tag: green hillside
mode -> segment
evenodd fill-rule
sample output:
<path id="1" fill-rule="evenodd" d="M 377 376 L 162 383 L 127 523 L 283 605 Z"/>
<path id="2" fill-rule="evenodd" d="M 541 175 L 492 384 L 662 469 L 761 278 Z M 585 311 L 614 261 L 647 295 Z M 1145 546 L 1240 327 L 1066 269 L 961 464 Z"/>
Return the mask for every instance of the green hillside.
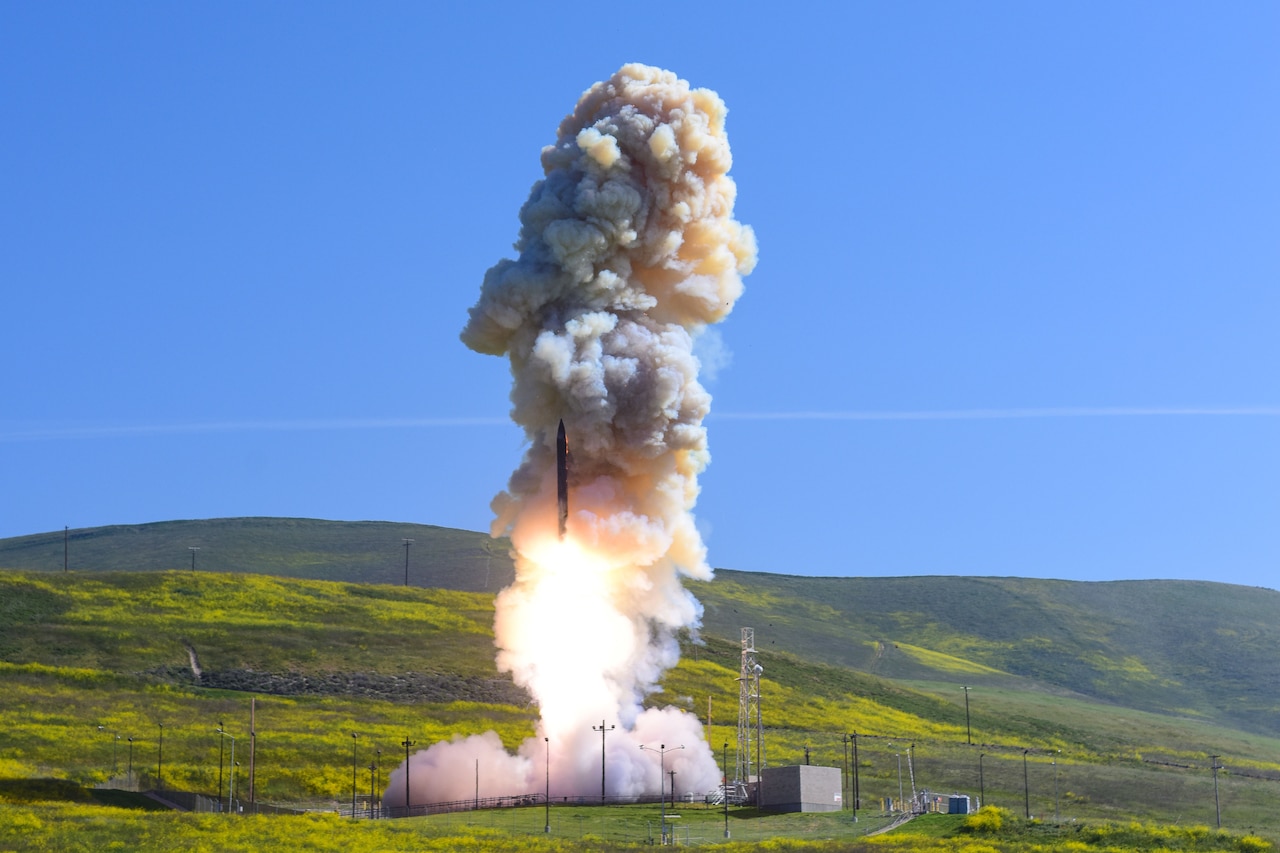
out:
<path id="1" fill-rule="evenodd" d="M 1280 733 L 1280 591 L 1204 582 L 1174 581 L 1077 582 L 1007 578 L 914 577 L 900 578 L 815 578 L 718 570 L 715 582 L 688 584 L 705 608 L 703 633 L 737 643 L 741 627 L 753 627 L 762 652 L 784 651 L 801 658 L 889 678 L 979 686 L 1034 687 L 1064 691 L 1126 707 L 1186 716 L 1267 734 Z M 192 546 L 197 547 L 197 573 L 225 572 L 389 585 L 404 584 L 404 538 L 414 539 L 409 549 L 410 586 L 473 592 L 497 592 L 514 577 L 507 544 L 480 533 L 423 525 L 295 519 L 243 518 L 159 523 L 74 530 L 66 536 L 66 562 L 73 572 L 189 570 Z M 62 572 L 65 534 L 56 531 L 0 541 L 0 569 Z"/>
<path id="2" fill-rule="evenodd" d="M 916 577 L 906 578 L 814 578 L 721 571 L 714 582 L 689 584 L 704 606 L 706 632 L 732 638 L 742 625 L 753 627 L 762 649 L 777 647 L 807 659 L 898 679 L 937 680 L 966 685 L 1013 685 L 1031 682 L 1128 707 L 1184 715 L 1269 734 L 1280 732 L 1280 591 L 1215 583 L 1182 581 L 1132 581 L 1093 583 L 1007 578 Z"/>
<path id="3" fill-rule="evenodd" d="M 427 525 L 386 522 L 340 522 L 310 519 L 231 518 L 206 520 L 186 520 L 56 531 L 0 540 L 0 569 L 43 571 L 123 571 L 156 571 L 191 569 L 192 547 L 196 547 L 196 571 L 268 574 L 273 576 L 385 584 L 405 583 L 405 537 L 414 540 L 409 549 L 409 585 L 459 590 L 496 592 L 511 582 L 514 572 L 506 540 L 494 540 L 485 534 Z"/>

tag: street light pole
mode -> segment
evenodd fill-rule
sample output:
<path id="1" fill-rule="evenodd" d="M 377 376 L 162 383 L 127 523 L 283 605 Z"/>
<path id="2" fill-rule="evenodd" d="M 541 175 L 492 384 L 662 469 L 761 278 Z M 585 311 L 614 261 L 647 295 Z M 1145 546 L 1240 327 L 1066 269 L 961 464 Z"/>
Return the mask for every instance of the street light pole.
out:
<path id="1" fill-rule="evenodd" d="M 979 760 L 980 782 L 980 789 L 979 806 L 980 808 L 985 805 L 985 790 L 983 768 L 983 758 L 986 753 L 980 753 Z"/>
<path id="2" fill-rule="evenodd" d="M 158 761 L 157 772 L 157 790 L 163 790 L 163 779 L 162 775 L 163 757 L 163 723 L 158 723 L 159 729 Z"/>
<path id="3" fill-rule="evenodd" d="M 730 839 L 730 832 L 728 824 L 728 794 L 727 771 L 727 748 L 728 744 L 727 741 L 723 744 L 722 763 L 722 769 L 723 777 L 722 792 L 724 816 L 724 839 Z"/>
<path id="4" fill-rule="evenodd" d="M 228 801 L 227 806 L 228 814 L 233 814 L 235 771 L 236 764 L 234 758 L 236 738 L 228 734 L 226 736 L 232 740 L 232 744 L 230 757 L 229 772 Z"/>
<path id="5" fill-rule="evenodd" d="M 352 799 L 352 819 L 356 819 L 357 803 L 357 744 L 358 732 L 352 732 L 353 744 Z"/>
<path id="6" fill-rule="evenodd" d="M 665 747 L 665 744 L 660 744 L 659 748 L 656 749 L 640 744 L 640 750 L 657 751 L 660 755 L 660 800 L 661 808 L 660 812 L 661 818 L 661 833 L 662 841 L 665 845 L 667 835 L 666 831 L 665 816 L 665 791 L 664 787 L 665 783 L 665 753 L 669 751 L 683 750 L 685 745 L 669 748 Z"/>
<path id="7" fill-rule="evenodd" d="M 407 588 L 409 584 L 409 547 L 415 540 L 411 538 L 404 538 L 402 539 L 405 550 L 405 577 L 404 584 Z"/>
<path id="8" fill-rule="evenodd" d="M 219 778 L 219 800 L 221 800 L 222 768 L 222 738 L 231 738 L 232 744 L 230 758 L 230 778 L 227 801 L 227 810 L 230 815 L 234 796 L 234 788 L 235 772 L 234 774 L 235 760 L 234 755 L 236 738 L 225 731 L 221 722 L 217 731 L 220 736 L 220 755 Z"/>
<path id="9" fill-rule="evenodd" d="M 132 735 L 127 738 L 129 745 L 128 770 L 127 773 L 127 785 L 132 787 L 132 776 L 133 754 L 133 744 L 135 739 Z"/>
<path id="10" fill-rule="evenodd" d="M 544 737 L 545 749 L 545 763 L 544 767 L 545 773 L 545 790 L 544 794 L 545 806 L 545 814 L 544 833 L 549 834 L 550 829 L 549 822 L 549 737 Z"/>
<path id="11" fill-rule="evenodd" d="M 219 722 L 217 731 L 220 735 L 219 770 L 218 795 L 218 800 L 220 804 L 222 797 L 223 773 L 223 761 L 224 739 L 225 734 L 222 721 Z"/>
<path id="12" fill-rule="evenodd" d="M 592 726 L 593 731 L 600 731 L 602 738 L 602 754 L 601 777 L 601 799 L 602 805 L 606 800 L 606 781 L 605 772 L 606 758 L 605 739 L 607 732 L 617 728 L 613 725 L 609 725 L 606 730 L 604 718 L 599 727 Z"/>

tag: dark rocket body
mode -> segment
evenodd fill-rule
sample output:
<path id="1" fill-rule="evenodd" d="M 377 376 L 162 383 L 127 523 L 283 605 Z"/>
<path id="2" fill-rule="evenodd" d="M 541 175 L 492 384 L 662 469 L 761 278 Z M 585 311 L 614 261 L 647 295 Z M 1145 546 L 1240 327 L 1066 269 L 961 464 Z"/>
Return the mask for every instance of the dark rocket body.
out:
<path id="1" fill-rule="evenodd" d="M 566 531 L 568 512 L 568 451 L 567 438 L 564 424 L 561 418 L 558 428 L 556 446 L 556 459 L 559 536 L 562 540 Z"/>

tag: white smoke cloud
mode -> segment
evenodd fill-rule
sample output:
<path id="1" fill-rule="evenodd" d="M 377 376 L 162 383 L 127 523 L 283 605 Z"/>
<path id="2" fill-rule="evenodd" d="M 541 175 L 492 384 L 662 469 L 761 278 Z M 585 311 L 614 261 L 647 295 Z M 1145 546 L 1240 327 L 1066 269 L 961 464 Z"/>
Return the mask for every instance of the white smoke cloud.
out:
<path id="1" fill-rule="evenodd" d="M 666 769 L 676 771 L 676 790 L 702 792 L 717 784 L 721 774 L 696 717 L 670 707 L 644 709 L 642 703 L 678 658 L 677 631 L 698 627 L 702 607 L 681 585 L 681 577 L 711 578 L 692 511 L 698 493 L 697 476 L 709 462 L 704 421 L 711 399 L 699 381 L 694 341 L 730 312 L 756 259 L 754 234 L 732 217 L 736 188 L 727 174 L 732 162 L 724 129 L 725 105 L 713 91 L 692 88 L 670 72 L 633 63 L 587 91 L 542 154 L 544 174 L 520 212 L 519 258 L 498 263 L 487 274 L 461 339 L 474 351 L 509 357 L 513 374 L 512 419 L 525 430 L 530 446 L 504 492 L 494 499 L 494 535 L 511 535 L 517 579 L 496 598 L 497 664 L 535 697 L 540 709 L 539 733 L 513 756 L 502 751 L 495 734 L 437 744 L 410 760 L 413 804 L 474 796 L 474 764 L 483 748 L 495 753 L 482 760 L 481 788 L 497 795 L 541 791 L 549 751 L 552 796 L 586 795 L 599 790 L 601 741 L 591 727 L 603 720 L 619 728 L 605 737 L 609 795 L 657 794 L 661 783 L 658 754 L 638 748 L 667 745 Z M 568 535 L 559 540 L 554 440 L 561 418 L 569 436 L 571 456 Z M 392 776 L 386 803 L 404 805 L 403 777 Z M 498 778 L 485 783 L 485 766 Z"/>

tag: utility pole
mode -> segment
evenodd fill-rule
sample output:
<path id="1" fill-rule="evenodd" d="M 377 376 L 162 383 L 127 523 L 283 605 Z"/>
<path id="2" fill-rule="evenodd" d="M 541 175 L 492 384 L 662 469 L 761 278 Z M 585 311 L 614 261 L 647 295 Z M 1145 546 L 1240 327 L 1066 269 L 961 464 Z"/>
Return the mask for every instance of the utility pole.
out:
<path id="1" fill-rule="evenodd" d="M 256 697 L 251 697 L 250 738 L 249 781 L 249 799 L 251 807 L 251 812 L 255 812 L 256 796 Z"/>
<path id="2" fill-rule="evenodd" d="M 979 808 L 983 807 L 985 804 L 985 790 L 983 768 L 983 758 L 986 753 L 980 753 L 979 760 L 980 789 Z"/>
<path id="3" fill-rule="evenodd" d="M 848 782 L 849 776 L 848 771 L 849 745 L 849 738 L 847 734 L 842 734 L 842 745 L 843 749 L 842 768 L 842 799 L 848 790 Z M 842 811 L 845 807 L 842 802 Z"/>
<path id="4" fill-rule="evenodd" d="M 64 573 L 68 572 L 68 552 L 69 526 L 64 526 Z"/>
<path id="5" fill-rule="evenodd" d="M 606 728 L 604 719 L 599 727 L 592 726 L 593 731 L 600 731 L 602 739 L 601 789 L 601 804 L 605 803 L 606 799 L 606 775 L 605 777 L 606 757 L 605 740 L 607 732 L 615 729 L 616 725 L 610 725 Z"/>
<path id="6" fill-rule="evenodd" d="M 162 773 L 163 761 L 163 731 L 164 727 L 163 723 L 158 723 L 159 729 L 158 755 L 157 774 L 157 790 L 163 790 L 163 777 Z"/>
<path id="7" fill-rule="evenodd" d="M 196 570 L 196 553 L 200 550 L 200 546 L 189 546 L 188 549 L 191 553 L 191 570 L 194 574 Z"/>
<path id="8" fill-rule="evenodd" d="M 963 688 L 965 695 L 966 724 L 967 744 L 971 746 L 972 744 L 970 721 L 969 693 L 970 687 L 966 686 Z"/>
<path id="9" fill-rule="evenodd" d="M 401 744 L 405 749 L 405 817 L 411 816 L 410 805 L 410 774 L 409 751 L 411 747 L 416 745 L 416 742 L 411 741 L 407 735 L 405 739 Z"/>
<path id="10" fill-rule="evenodd" d="M 404 584 L 407 588 L 409 584 L 409 547 L 415 540 L 411 538 L 403 538 L 402 540 L 404 544 L 405 552 L 405 577 Z"/>
<path id="11" fill-rule="evenodd" d="M 853 748 L 853 822 L 857 823 L 857 813 L 860 803 L 859 761 L 858 752 L 857 733 L 853 732 L 850 736 L 852 740 Z"/>
<path id="12" fill-rule="evenodd" d="M 1217 828 L 1221 829 L 1221 817 L 1218 782 L 1218 770 L 1222 768 L 1218 761 L 1219 755 L 1211 755 L 1214 786 L 1216 820 Z"/>
<path id="13" fill-rule="evenodd" d="M 1027 755 L 1030 750 L 1024 749 L 1024 805 L 1025 819 L 1030 820 L 1029 797 L 1029 786 L 1027 764 Z"/>

